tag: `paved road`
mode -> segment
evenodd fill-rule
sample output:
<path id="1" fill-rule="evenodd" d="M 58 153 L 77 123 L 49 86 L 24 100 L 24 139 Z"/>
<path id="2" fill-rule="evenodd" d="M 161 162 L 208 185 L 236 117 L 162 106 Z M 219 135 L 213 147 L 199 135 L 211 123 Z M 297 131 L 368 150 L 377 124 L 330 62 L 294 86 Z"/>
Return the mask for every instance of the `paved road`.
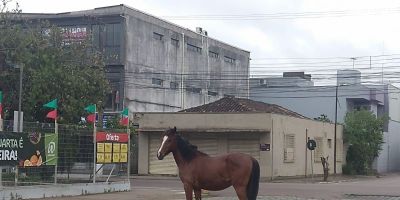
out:
<path id="1" fill-rule="evenodd" d="M 379 178 L 359 179 L 343 182 L 338 181 L 327 183 L 307 183 L 301 182 L 293 183 L 289 182 L 279 183 L 260 183 L 259 200 L 292 200 L 315 199 L 343 199 L 390 200 L 400 200 L 400 175 L 394 174 Z M 109 199 L 118 200 L 132 200 L 130 199 L 144 200 L 184 199 L 184 194 L 182 188 L 182 183 L 176 179 L 167 179 L 157 180 L 145 178 L 137 178 L 132 180 L 132 191 L 128 192 L 111 194 L 93 195 L 78 197 L 59 198 L 56 200 L 64 200 L 68 199 L 75 200 L 88 200 L 92 199 L 97 200 Z M 206 193 L 203 199 L 210 200 L 231 200 L 236 199 L 234 189 L 230 188 L 219 192 L 210 192 Z"/>

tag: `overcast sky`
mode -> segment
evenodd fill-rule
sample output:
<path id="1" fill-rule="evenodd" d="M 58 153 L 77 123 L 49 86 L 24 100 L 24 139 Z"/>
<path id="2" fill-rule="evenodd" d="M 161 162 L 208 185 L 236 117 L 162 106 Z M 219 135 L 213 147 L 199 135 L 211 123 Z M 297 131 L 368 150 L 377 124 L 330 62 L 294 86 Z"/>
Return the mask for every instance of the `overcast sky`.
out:
<path id="1" fill-rule="evenodd" d="M 251 52 L 252 73 L 268 68 L 271 73 L 284 70 L 284 65 L 275 66 L 270 63 L 299 63 L 299 60 L 287 59 L 264 59 L 268 58 L 313 58 L 301 60 L 301 62 L 324 62 L 324 66 L 330 62 L 334 65 L 341 65 L 340 68 L 350 67 L 352 63 L 351 57 L 355 57 L 355 68 L 371 64 L 368 60 L 372 60 L 372 67 L 381 67 L 378 57 L 367 57 L 385 54 L 400 54 L 400 1 L 396 0 L 331 0 L 327 1 L 317 0 L 245 0 L 206 0 L 198 1 L 188 0 L 184 1 L 176 0 L 138 0 L 134 1 L 114 0 L 70 0 L 66 1 L 44 0 L 19 0 L 20 6 L 23 12 L 42 12 L 51 13 L 89 9 L 105 6 L 123 4 L 166 19 L 175 23 L 193 30 L 199 26 L 208 31 L 209 36 L 223 41 Z M 277 13 L 289 13 L 289 19 L 276 19 Z M 310 64 L 312 68 L 304 68 L 312 73 L 317 73 L 319 67 Z M 344 15 L 337 16 L 330 11 L 345 11 Z M 288 69 L 293 69 L 293 65 L 299 68 L 307 64 L 287 65 Z M 205 15 L 208 20 L 200 20 L 198 15 Z M 235 15 L 229 20 L 223 20 L 227 15 Z M 308 14 L 311 12 L 320 12 L 318 16 Z M 177 20 L 176 16 L 184 16 L 184 20 Z M 293 13 L 297 13 L 303 17 L 293 17 Z M 332 59 L 314 59 L 332 57 Z M 344 57 L 339 60 L 335 57 Z M 389 65 L 385 61 L 383 65 Z M 327 65 L 333 68 L 337 66 Z"/>

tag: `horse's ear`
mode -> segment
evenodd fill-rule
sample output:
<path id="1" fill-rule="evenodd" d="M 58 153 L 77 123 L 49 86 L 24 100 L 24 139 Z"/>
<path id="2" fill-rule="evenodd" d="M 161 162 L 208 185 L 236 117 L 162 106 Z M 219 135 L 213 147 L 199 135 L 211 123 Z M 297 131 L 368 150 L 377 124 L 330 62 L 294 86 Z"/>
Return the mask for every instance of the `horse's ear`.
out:
<path id="1" fill-rule="evenodd" d="M 176 127 L 174 125 L 174 131 L 176 134 L 177 130 Z"/>

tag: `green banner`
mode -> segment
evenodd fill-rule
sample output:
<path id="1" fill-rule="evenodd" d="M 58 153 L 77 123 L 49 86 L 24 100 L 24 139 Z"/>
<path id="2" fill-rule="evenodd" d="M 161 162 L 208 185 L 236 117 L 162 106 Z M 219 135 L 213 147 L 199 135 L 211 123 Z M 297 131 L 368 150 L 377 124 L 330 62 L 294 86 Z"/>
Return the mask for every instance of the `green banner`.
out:
<path id="1" fill-rule="evenodd" d="M 58 135 L 54 134 L 46 134 L 45 137 L 45 145 L 46 161 L 46 165 L 57 165 L 58 157 Z"/>

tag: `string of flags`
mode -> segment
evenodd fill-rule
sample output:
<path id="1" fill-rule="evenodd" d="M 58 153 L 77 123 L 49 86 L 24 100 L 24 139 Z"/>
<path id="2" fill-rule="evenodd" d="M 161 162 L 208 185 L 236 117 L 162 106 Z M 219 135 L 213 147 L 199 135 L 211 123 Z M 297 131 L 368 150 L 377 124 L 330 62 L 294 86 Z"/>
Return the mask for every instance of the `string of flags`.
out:
<path id="1" fill-rule="evenodd" d="M 46 115 L 46 118 L 57 120 L 58 116 L 58 111 L 57 113 L 58 105 L 58 99 L 56 98 L 47 103 L 43 105 L 43 107 L 51 109 Z M 97 114 L 96 109 L 96 104 L 92 104 L 88 106 L 83 109 L 89 113 L 86 118 L 87 122 L 91 123 L 95 123 Z M 128 126 L 129 124 L 129 110 L 130 109 L 126 108 L 119 114 L 121 114 L 121 118 L 119 123 L 124 126 Z M 2 116 L 3 106 L 3 94 L 1 90 L 0 92 L 0 117 Z"/>

